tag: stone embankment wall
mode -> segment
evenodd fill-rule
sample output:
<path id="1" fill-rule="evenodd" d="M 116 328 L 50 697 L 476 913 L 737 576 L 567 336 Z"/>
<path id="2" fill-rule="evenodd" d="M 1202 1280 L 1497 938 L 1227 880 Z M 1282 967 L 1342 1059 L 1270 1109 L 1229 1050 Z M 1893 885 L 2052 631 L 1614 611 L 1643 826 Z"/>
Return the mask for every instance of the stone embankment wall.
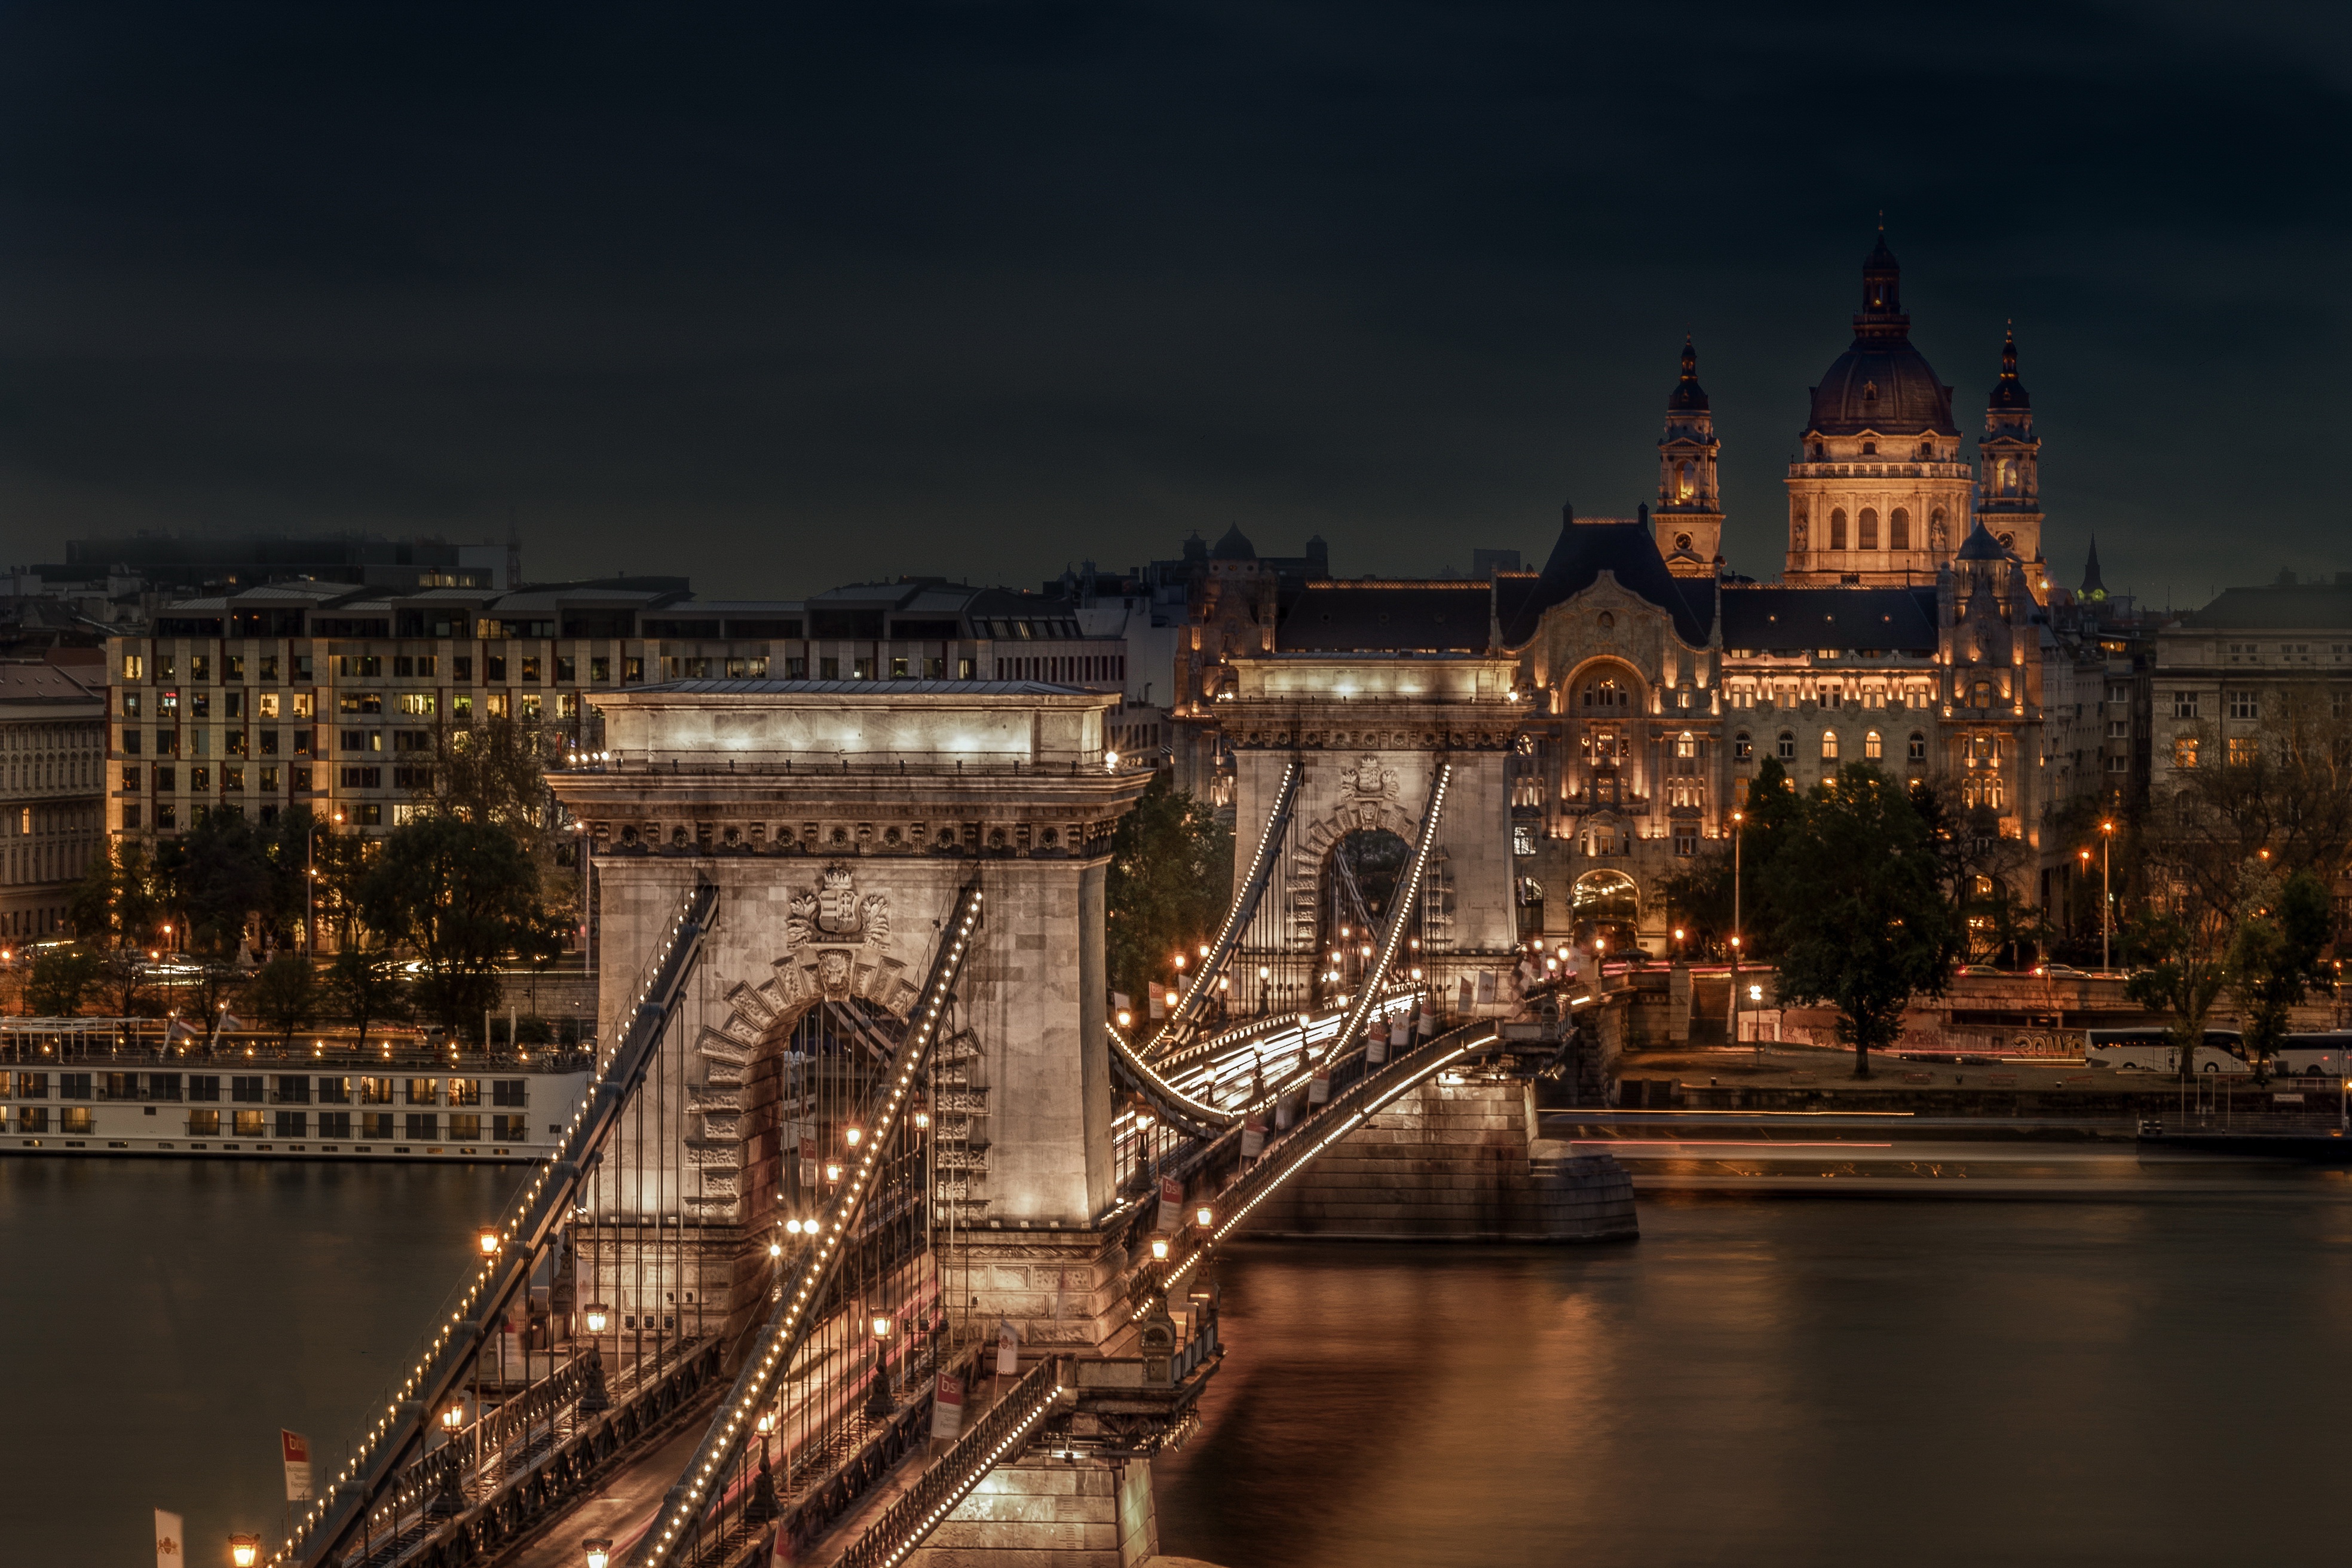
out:
<path id="1" fill-rule="evenodd" d="M 1158 1538 L 1149 1462 L 1059 1461 L 1034 1456 L 992 1471 L 908 1560 L 908 1568 L 1137 1568 L 1157 1558 Z"/>
<path id="2" fill-rule="evenodd" d="M 1518 1083 L 1432 1082 L 1402 1098 L 1324 1154 L 1261 1206 L 1247 1230 L 1255 1237 L 1486 1241 L 1577 1241 L 1634 1237 L 1638 1232 L 1630 1177 L 1607 1154 L 1575 1156 L 1565 1142 L 1535 1139 L 1528 1087 Z"/>

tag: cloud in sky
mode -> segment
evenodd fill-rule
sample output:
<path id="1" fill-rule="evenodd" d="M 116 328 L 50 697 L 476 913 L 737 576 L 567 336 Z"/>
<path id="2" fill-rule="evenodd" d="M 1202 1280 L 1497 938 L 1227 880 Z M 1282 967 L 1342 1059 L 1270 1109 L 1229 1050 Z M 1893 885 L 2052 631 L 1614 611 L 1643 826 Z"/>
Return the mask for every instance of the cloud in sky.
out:
<path id="1" fill-rule="evenodd" d="M 2095 531 L 2111 583 L 2183 601 L 2278 569 L 2350 569 L 2333 465 L 2343 417 L 2347 33 L 2332 12 L 2049 5 L 2027 9 L 1070 5 L 968 4 L 815 8 L 17 7 L 0 14 L 0 517 L 11 560 L 55 559 L 66 537 L 140 528 L 423 531 L 484 538 L 519 519 L 534 571 L 686 570 L 706 592 L 788 593 L 907 570 L 1027 582 L 1080 558 L 1125 566 L 1237 521 L 1270 551 L 1323 532 L 1340 572 L 1465 568 L 1473 544 L 1545 550 L 1560 505 L 1626 514 L 1653 492 L 1654 440 L 1684 331 L 1695 331 L 1723 439 L 1733 565 L 1769 574 L 1785 538 L 1780 482 L 1814 379 L 1844 345 L 1876 213 L 1885 211 L 1918 341 L 1973 429 L 2012 318 L 2042 432 L 2051 553 L 2066 582 Z"/>

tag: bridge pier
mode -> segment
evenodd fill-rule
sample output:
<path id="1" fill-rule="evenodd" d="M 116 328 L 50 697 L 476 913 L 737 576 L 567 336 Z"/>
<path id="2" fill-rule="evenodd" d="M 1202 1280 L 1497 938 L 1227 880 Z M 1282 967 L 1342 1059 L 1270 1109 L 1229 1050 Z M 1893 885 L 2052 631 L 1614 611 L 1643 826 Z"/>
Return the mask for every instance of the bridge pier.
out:
<path id="1" fill-rule="evenodd" d="M 1402 1096 L 1319 1158 L 1258 1209 L 1249 1231 L 1254 1236 L 1344 1239 L 1570 1242 L 1633 1237 L 1639 1232 L 1630 1176 L 1606 1153 L 1579 1155 L 1570 1144 L 1538 1138 L 1532 1082 L 1437 1079 Z"/>
<path id="2" fill-rule="evenodd" d="M 910 1568 L 1135 1568 L 1158 1555 L 1158 1535 L 1150 1461 L 1034 1456 L 993 1470 L 907 1560 Z"/>

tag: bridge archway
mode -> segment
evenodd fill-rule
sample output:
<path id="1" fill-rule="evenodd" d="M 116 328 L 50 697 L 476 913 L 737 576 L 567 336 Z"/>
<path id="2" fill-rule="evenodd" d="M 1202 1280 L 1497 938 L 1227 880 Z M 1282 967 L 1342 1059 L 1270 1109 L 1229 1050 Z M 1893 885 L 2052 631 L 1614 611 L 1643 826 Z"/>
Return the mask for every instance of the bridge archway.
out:
<path id="1" fill-rule="evenodd" d="M 1612 947 L 1624 951 L 1633 944 L 1640 919 L 1640 896 L 1633 878 L 1624 872 L 1610 869 L 1593 869 L 1579 877 L 1571 891 L 1570 905 L 1573 937 L 1580 942 L 1596 935 L 1605 937 Z"/>

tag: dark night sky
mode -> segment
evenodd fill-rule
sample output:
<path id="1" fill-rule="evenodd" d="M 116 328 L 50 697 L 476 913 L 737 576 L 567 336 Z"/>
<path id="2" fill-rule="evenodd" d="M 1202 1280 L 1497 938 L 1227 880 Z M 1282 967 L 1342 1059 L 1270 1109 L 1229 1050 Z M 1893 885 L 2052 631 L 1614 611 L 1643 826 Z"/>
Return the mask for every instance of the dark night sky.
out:
<path id="1" fill-rule="evenodd" d="M 0 561 L 55 559 L 69 535 L 135 529 L 392 530 L 490 537 L 519 517 L 532 572 L 687 571 L 704 595 L 787 594 L 902 571 L 1028 583 L 1083 557 L 1122 567 L 1237 521 L 1270 553 L 1321 531 L 1341 573 L 1466 569 L 1472 544 L 1548 549 L 1562 499 L 1587 513 L 1628 513 L 1650 494 L 1659 417 L 1684 331 L 1695 331 L 1727 454 L 1727 553 L 1746 572 L 1776 571 L 1784 538 L 1780 483 L 1813 381 L 1845 344 L 1877 209 L 1902 259 L 1914 331 L 1974 433 L 2012 316 L 2043 437 L 2050 552 L 2068 583 L 2095 530 L 2112 585 L 2194 604 L 2214 585 L 2351 566 L 2342 482 L 2351 30 L 2338 7 L 2150 5 L 1440 7 L 1356 2 L 1325 6 L 957 4 L 719 7 L 10 5 L 0 8 Z"/>

